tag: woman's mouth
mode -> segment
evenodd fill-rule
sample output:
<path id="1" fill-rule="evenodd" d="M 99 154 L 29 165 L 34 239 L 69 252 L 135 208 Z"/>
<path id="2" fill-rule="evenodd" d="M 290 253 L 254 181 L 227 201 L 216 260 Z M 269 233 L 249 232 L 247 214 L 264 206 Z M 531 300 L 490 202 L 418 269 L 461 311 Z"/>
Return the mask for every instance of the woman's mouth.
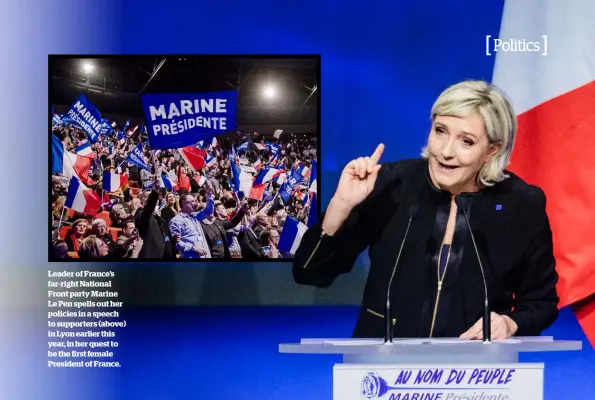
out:
<path id="1" fill-rule="evenodd" d="M 450 172 L 456 170 L 458 167 L 459 166 L 446 164 L 439 162 L 438 163 L 440 170 L 446 172 Z"/>

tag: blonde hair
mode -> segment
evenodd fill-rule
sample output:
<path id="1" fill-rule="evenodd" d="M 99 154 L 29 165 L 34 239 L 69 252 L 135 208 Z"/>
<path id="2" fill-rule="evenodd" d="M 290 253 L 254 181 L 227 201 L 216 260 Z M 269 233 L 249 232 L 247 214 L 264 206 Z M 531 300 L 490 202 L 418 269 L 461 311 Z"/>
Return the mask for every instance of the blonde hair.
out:
<path id="1" fill-rule="evenodd" d="M 100 239 L 95 235 L 90 235 L 84 239 L 80 244 L 78 251 L 79 257 L 90 258 L 98 258 L 100 249 Z"/>
<path id="2" fill-rule="evenodd" d="M 66 196 L 59 196 L 56 200 L 52 208 L 52 212 L 55 217 L 57 218 L 61 218 L 64 207 L 65 199 L 66 201 Z"/>
<path id="3" fill-rule="evenodd" d="M 492 84 L 482 81 L 467 80 L 453 85 L 442 92 L 433 105 L 431 111 L 431 118 L 432 124 L 437 116 L 454 116 L 461 117 L 476 113 L 482 117 L 487 135 L 490 144 L 500 144 L 499 150 L 480 170 L 477 177 L 477 184 L 485 186 L 491 186 L 509 177 L 504 171 L 509 164 L 517 129 L 517 119 L 511 104 L 502 91 Z M 426 160 L 429 155 L 427 143 L 422 150 L 421 156 Z"/>

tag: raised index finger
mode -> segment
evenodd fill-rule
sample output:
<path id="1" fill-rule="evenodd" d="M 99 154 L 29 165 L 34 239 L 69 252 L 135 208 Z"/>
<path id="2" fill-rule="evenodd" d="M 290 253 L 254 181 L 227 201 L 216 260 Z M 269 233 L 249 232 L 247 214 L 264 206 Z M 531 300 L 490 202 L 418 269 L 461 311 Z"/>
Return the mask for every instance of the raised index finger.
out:
<path id="1" fill-rule="evenodd" d="M 380 143 L 382 144 L 379 144 L 374 152 L 370 158 L 370 160 L 372 163 L 373 164 L 377 164 L 383 153 L 384 149 L 384 144 Z"/>

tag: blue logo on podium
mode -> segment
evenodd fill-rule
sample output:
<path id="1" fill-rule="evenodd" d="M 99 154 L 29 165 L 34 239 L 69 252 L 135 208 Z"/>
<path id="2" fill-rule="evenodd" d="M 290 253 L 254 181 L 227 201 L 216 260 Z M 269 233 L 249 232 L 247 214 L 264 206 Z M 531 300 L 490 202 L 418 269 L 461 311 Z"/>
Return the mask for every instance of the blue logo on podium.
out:
<path id="1" fill-rule="evenodd" d="M 390 388 L 385 380 L 379 377 L 376 373 L 370 372 L 362 379 L 361 388 L 361 394 L 363 399 L 373 399 L 378 398 L 384 395 Z"/>

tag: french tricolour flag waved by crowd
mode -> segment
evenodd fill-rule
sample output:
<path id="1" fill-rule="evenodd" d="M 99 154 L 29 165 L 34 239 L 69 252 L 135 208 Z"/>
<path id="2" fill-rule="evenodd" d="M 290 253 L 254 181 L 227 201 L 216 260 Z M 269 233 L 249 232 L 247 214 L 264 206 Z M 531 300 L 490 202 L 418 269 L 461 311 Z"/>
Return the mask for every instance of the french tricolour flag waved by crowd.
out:
<path id="1" fill-rule="evenodd" d="M 80 95 L 64 114 L 52 114 L 52 233 L 53 255 L 56 259 L 72 258 L 97 260 L 148 259 L 237 259 L 258 260 L 292 258 L 305 227 L 317 219 L 316 181 L 317 133 L 297 135 L 274 128 L 267 136 L 255 132 L 245 133 L 236 128 L 236 92 L 213 93 L 153 95 L 141 96 L 146 120 L 136 120 L 132 117 L 119 121 L 108 121 L 87 97 Z"/>

